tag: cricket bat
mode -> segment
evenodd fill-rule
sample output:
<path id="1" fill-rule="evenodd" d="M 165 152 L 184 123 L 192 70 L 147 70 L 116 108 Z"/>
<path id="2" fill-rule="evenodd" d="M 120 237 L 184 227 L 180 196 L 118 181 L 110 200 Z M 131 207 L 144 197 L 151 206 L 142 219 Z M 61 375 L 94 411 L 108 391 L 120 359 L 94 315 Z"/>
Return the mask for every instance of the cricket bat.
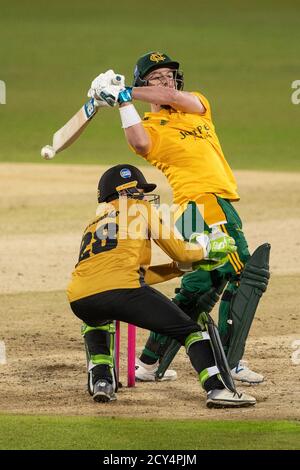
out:
<path id="1" fill-rule="evenodd" d="M 95 103 L 95 99 L 93 98 L 86 102 L 76 114 L 61 128 L 53 135 L 52 145 L 46 145 L 41 150 L 41 156 L 48 160 L 52 159 L 55 155 L 71 145 L 81 134 L 98 111 L 99 107 Z M 113 85 L 124 85 L 124 77 L 120 75 L 115 75 L 110 83 Z"/>
<path id="2" fill-rule="evenodd" d="M 84 104 L 80 109 L 65 125 L 55 132 L 53 138 L 52 145 L 47 145 L 41 149 L 41 155 L 42 157 L 48 160 L 54 158 L 55 155 L 71 145 L 78 138 L 94 116 L 95 116 L 99 108 L 95 104 L 94 98 L 92 98 Z"/>

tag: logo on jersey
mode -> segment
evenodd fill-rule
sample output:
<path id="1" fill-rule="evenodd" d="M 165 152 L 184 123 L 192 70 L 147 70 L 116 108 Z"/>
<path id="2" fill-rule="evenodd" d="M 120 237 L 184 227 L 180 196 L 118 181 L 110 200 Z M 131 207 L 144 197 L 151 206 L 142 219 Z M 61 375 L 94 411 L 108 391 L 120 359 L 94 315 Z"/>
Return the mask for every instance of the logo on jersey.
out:
<path id="1" fill-rule="evenodd" d="M 195 139 L 199 138 L 200 139 L 205 139 L 213 136 L 210 128 L 207 124 L 203 125 L 198 126 L 191 131 L 187 130 L 180 130 L 181 140 L 186 138 L 187 137 L 191 136 Z"/>
<path id="2" fill-rule="evenodd" d="M 125 168 L 120 171 L 120 175 L 121 177 L 126 179 L 131 177 L 131 171 L 129 169 Z"/>
<path id="3" fill-rule="evenodd" d="M 162 62 L 167 58 L 164 55 L 158 52 L 156 53 L 152 53 L 150 56 L 150 61 L 158 63 L 161 62 Z"/>

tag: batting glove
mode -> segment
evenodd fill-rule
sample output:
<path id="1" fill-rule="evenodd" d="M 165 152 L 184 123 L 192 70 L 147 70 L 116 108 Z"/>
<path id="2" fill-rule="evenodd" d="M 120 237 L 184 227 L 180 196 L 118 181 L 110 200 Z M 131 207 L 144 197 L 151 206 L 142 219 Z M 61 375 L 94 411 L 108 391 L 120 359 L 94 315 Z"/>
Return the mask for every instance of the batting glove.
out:
<path id="1" fill-rule="evenodd" d="M 100 99 L 106 102 L 109 106 L 113 107 L 117 105 L 118 103 L 118 99 L 120 92 L 120 87 L 115 85 L 110 85 L 100 91 L 99 95 L 98 95 Z"/>
<path id="2" fill-rule="evenodd" d="M 112 70 L 108 70 L 108 71 L 99 75 L 92 81 L 91 86 L 88 92 L 88 96 L 94 98 L 96 105 L 101 106 L 115 106 L 119 92 L 124 89 L 125 85 L 125 79 L 123 75 L 117 74 Z M 115 87 L 117 88 L 110 88 Z"/>
<path id="3" fill-rule="evenodd" d="M 118 98 L 118 103 L 121 104 L 127 102 L 131 102 L 132 100 L 132 87 L 125 87 L 125 89 L 120 92 Z"/>

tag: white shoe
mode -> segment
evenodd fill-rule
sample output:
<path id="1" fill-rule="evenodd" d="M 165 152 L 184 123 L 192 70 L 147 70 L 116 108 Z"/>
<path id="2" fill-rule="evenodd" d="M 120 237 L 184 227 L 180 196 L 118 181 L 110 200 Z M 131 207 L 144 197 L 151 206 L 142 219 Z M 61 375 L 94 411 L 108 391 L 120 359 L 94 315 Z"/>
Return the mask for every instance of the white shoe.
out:
<path id="1" fill-rule="evenodd" d="M 253 397 L 244 393 L 234 393 L 226 389 L 218 390 L 220 389 L 215 389 L 207 393 L 207 399 L 206 404 L 208 408 L 224 408 L 241 407 L 245 407 L 254 406 L 256 403 L 256 399 Z"/>
<path id="2" fill-rule="evenodd" d="M 238 365 L 234 368 L 231 371 L 232 376 L 235 381 L 238 381 L 250 384 L 258 384 L 263 382 L 264 380 L 264 376 L 255 372 L 248 368 L 245 361 L 240 361 Z"/>
<path id="3" fill-rule="evenodd" d="M 142 362 L 137 357 L 136 361 L 135 370 L 135 377 L 137 381 L 147 382 L 151 382 L 156 380 L 155 374 L 158 368 L 158 361 L 154 364 L 150 365 L 148 365 Z M 157 380 L 159 381 L 169 381 L 176 380 L 177 378 L 177 372 L 174 370 L 167 369 L 163 377 L 160 379 Z"/>

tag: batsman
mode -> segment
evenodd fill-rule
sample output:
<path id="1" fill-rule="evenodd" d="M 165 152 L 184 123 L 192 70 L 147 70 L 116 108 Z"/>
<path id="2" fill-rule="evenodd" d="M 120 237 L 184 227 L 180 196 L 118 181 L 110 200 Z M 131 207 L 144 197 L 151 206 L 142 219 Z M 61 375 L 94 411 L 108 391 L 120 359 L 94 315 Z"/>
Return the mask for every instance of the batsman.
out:
<path id="1" fill-rule="evenodd" d="M 165 174 L 173 191 L 174 203 L 179 205 L 176 226 L 187 241 L 193 231 L 201 232 L 205 230 L 211 233 L 220 230 L 234 239 L 237 246 L 237 252 L 230 254 L 226 263 L 213 270 L 207 261 L 207 268 L 184 274 L 180 288 L 176 289 L 173 301 L 196 322 L 203 312 L 210 312 L 221 296 L 218 327 L 233 379 L 251 384 L 263 382 L 264 377 L 248 368 L 242 360 L 249 331 L 260 299 L 268 286 L 270 245 L 266 243 L 257 248 L 251 257 L 235 203 L 240 200 L 235 178 L 222 150 L 213 122 L 210 103 L 202 93 L 183 91 L 184 77 L 178 62 L 173 60 L 166 54 L 154 51 L 139 58 L 135 67 L 133 86 L 112 86 L 105 78 L 105 74 L 100 74 L 92 83 L 88 95 L 110 106 L 118 106 L 126 139 L 131 149 Z M 174 380 L 177 376 L 176 371 L 167 369 L 180 347 L 179 343 L 165 336 L 152 332 L 137 363 L 136 378 L 141 381 Z M 134 105 L 134 100 L 149 103 L 150 111 L 141 118 Z"/>

